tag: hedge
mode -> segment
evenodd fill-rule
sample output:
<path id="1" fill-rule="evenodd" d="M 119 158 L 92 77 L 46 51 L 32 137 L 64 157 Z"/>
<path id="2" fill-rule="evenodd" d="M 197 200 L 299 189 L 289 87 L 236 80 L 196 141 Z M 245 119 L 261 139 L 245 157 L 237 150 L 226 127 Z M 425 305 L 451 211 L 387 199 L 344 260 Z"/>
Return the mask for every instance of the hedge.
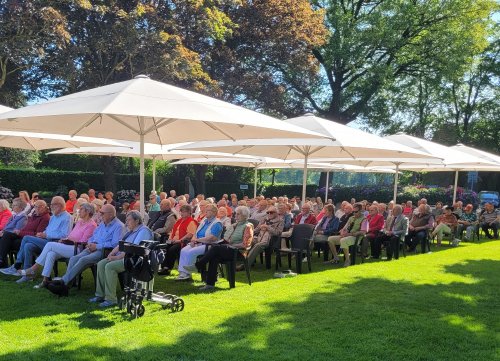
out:
<path id="1" fill-rule="evenodd" d="M 338 202 L 354 198 L 359 201 L 362 200 L 385 202 L 389 202 L 393 197 L 393 186 L 356 186 L 354 187 L 329 187 L 329 198 L 333 198 L 335 202 Z M 453 187 L 428 187 L 427 186 L 412 186 L 398 187 L 398 192 L 397 196 L 398 204 L 410 200 L 415 203 L 422 198 L 426 198 L 429 204 L 434 204 L 439 201 L 451 206 L 453 195 Z M 479 201 L 477 193 L 457 187 L 457 201 L 459 200 L 466 204 L 470 203 L 477 207 Z M 317 190 L 316 193 L 319 196 L 324 197 L 325 189 L 324 187 Z"/>
<path id="2" fill-rule="evenodd" d="M 0 181 L 2 186 L 9 188 L 15 193 L 21 190 L 26 190 L 30 192 L 39 191 L 47 191 L 56 192 L 59 187 L 63 186 L 69 189 L 76 189 L 78 192 L 87 191 L 86 187 L 90 187 L 99 190 L 105 190 L 103 172 L 90 172 L 70 171 L 50 170 L 42 169 L 38 170 L 26 169 L 16 169 L 4 168 L 0 170 Z M 116 174 L 117 189 L 139 189 L 139 174 Z M 152 183 L 148 178 L 146 184 Z"/>

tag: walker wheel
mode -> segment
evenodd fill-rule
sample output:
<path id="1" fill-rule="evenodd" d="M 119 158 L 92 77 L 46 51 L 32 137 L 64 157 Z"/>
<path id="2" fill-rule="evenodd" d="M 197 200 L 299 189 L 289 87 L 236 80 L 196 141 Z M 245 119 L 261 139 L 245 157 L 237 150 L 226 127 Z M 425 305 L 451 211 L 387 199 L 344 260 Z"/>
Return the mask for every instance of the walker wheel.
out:
<path id="1" fill-rule="evenodd" d="M 140 304 L 136 306 L 136 311 L 137 317 L 142 317 L 144 315 L 145 311 L 145 307 L 141 304 Z"/>
<path id="2" fill-rule="evenodd" d="M 121 311 L 124 308 L 125 304 L 125 297 L 120 297 L 122 298 L 119 298 L 118 302 L 118 306 Z"/>
<path id="3" fill-rule="evenodd" d="M 172 306 L 172 312 L 179 312 L 183 310 L 184 308 L 184 303 L 183 299 L 179 298 L 175 298 L 173 301 Z"/>

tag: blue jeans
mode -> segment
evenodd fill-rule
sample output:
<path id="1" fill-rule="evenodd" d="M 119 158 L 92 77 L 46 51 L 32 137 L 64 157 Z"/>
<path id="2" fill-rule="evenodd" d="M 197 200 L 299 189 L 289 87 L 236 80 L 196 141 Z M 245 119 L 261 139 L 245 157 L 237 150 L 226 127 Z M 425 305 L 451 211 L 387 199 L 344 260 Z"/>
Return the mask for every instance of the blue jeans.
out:
<path id="1" fill-rule="evenodd" d="M 33 260 L 36 254 L 40 254 L 44 247 L 48 242 L 58 241 L 54 239 L 46 239 L 38 237 L 32 236 L 24 236 L 21 242 L 20 249 L 17 255 L 16 263 L 23 264 L 23 270 L 31 267 L 33 263 Z"/>

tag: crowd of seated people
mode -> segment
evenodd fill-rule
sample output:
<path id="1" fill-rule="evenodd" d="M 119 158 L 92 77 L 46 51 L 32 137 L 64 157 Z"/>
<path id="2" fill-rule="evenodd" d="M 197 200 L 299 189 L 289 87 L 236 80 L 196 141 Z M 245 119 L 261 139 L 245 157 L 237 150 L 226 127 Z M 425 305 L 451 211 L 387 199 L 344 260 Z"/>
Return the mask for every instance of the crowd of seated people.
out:
<path id="1" fill-rule="evenodd" d="M 314 228 L 310 242 L 311 249 L 319 244 L 325 245 L 327 260 L 331 251 L 332 257 L 328 264 L 340 263 L 339 253 L 343 253 L 345 267 L 351 264 L 351 246 L 358 244 L 361 257 L 379 259 L 384 247 L 388 260 L 398 259 L 401 247 L 415 253 L 419 244 L 423 254 L 431 239 L 435 238 L 439 247 L 447 235 L 456 246 L 464 231 L 466 240 L 472 240 L 480 227 L 488 238 L 498 238 L 498 226 L 500 222 L 500 212 L 488 203 L 478 215 L 471 204 L 464 206 L 460 201 L 449 207 L 439 202 L 433 211 L 424 198 L 415 207 L 410 200 L 402 204 L 346 200 L 336 209 L 331 199 L 324 203 L 320 198 L 307 199 L 304 203 L 297 197 L 244 197 L 240 199 L 234 194 L 225 194 L 218 200 L 201 194 L 191 199 L 188 194 L 177 196 L 176 192 L 151 193 L 147 207 L 149 214 L 141 217 L 139 197 L 128 200 L 127 205 L 118 211 L 112 192 L 98 193 L 89 188 L 89 192 L 79 195 L 73 190 L 69 191 L 67 200 L 57 195 L 51 199 L 50 206 L 36 194 L 32 198 L 23 190 L 10 206 L 7 201 L 0 200 L 0 273 L 19 277 L 17 283 L 32 281 L 41 272 L 42 280 L 34 288 L 46 288 L 58 295 L 67 296 L 71 286 L 85 269 L 94 264 L 97 269 L 96 290 L 91 302 L 98 302 L 103 308 L 117 303 L 116 291 L 118 274 L 124 271 L 124 254 L 117 249 L 120 240 L 136 244 L 144 240 L 155 239 L 167 244 L 164 263 L 159 266 L 158 275 L 171 276 L 178 260 L 176 281 L 191 281 L 193 273 L 200 272 L 205 283 L 202 290 L 214 290 L 218 265 L 234 256 L 235 249 L 252 265 L 260 254 L 269 247 L 272 237 L 278 237 L 277 247 L 287 247 L 283 240 L 293 235 L 294 225 L 307 224 Z M 59 279 L 51 279 L 54 263 L 60 259 L 68 259 L 66 273 Z M 8 267 L 8 257 L 15 250 L 15 262 Z M 124 222 L 120 221 L 117 213 L 122 213 Z M 238 265 L 237 270 L 243 269 L 243 265 Z"/>

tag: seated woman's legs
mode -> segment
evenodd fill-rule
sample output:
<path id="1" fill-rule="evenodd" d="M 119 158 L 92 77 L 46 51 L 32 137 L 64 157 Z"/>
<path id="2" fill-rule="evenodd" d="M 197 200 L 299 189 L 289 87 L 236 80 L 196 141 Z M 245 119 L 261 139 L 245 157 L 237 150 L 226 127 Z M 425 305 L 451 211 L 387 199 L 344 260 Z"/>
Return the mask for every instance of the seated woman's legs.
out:
<path id="1" fill-rule="evenodd" d="M 8 232 L 4 232 L 3 236 L 0 239 L 0 268 L 7 267 L 7 257 L 10 251 L 18 249 L 20 245 L 21 239 L 22 238 L 14 233 Z"/>
<path id="2" fill-rule="evenodd" d="M 181 245 L 180 243 L 176 243 L 174 244 L 173 244 L 167 249 L 164 262 L 163 261 L 162 267 L 172 271 L 173 268 L 176 260 L 180 255 L 181 249 Z"/>
<path id="3" fill-rule="evenodd" d="M 214 286 L 217 279 L 217 271 L 219 263 L 233 259 L 234 253 L 234 249 L 227 247 L 223 245 L 213 245 L 208 251 L 196 264 L 197 268 L 202 270 L 206 268 L 206 264 L 209 264 L 208 270 L 206 278 L 206 284 L 210 286 Z"/>
<path id="4" fill-rule="evenodd" d="M 116 290 L 117 288 L 118 278 L 118 274 L 125 271 L 123 258 L 122 259 L 109 262 L 105 265 L 104 275 L 105 289 L 105 293 L 104 297 L 106 301 L 109 301 L 114 303 L 117 302 Z M 97 290 L 96 293 L 97 296 Z"/>

